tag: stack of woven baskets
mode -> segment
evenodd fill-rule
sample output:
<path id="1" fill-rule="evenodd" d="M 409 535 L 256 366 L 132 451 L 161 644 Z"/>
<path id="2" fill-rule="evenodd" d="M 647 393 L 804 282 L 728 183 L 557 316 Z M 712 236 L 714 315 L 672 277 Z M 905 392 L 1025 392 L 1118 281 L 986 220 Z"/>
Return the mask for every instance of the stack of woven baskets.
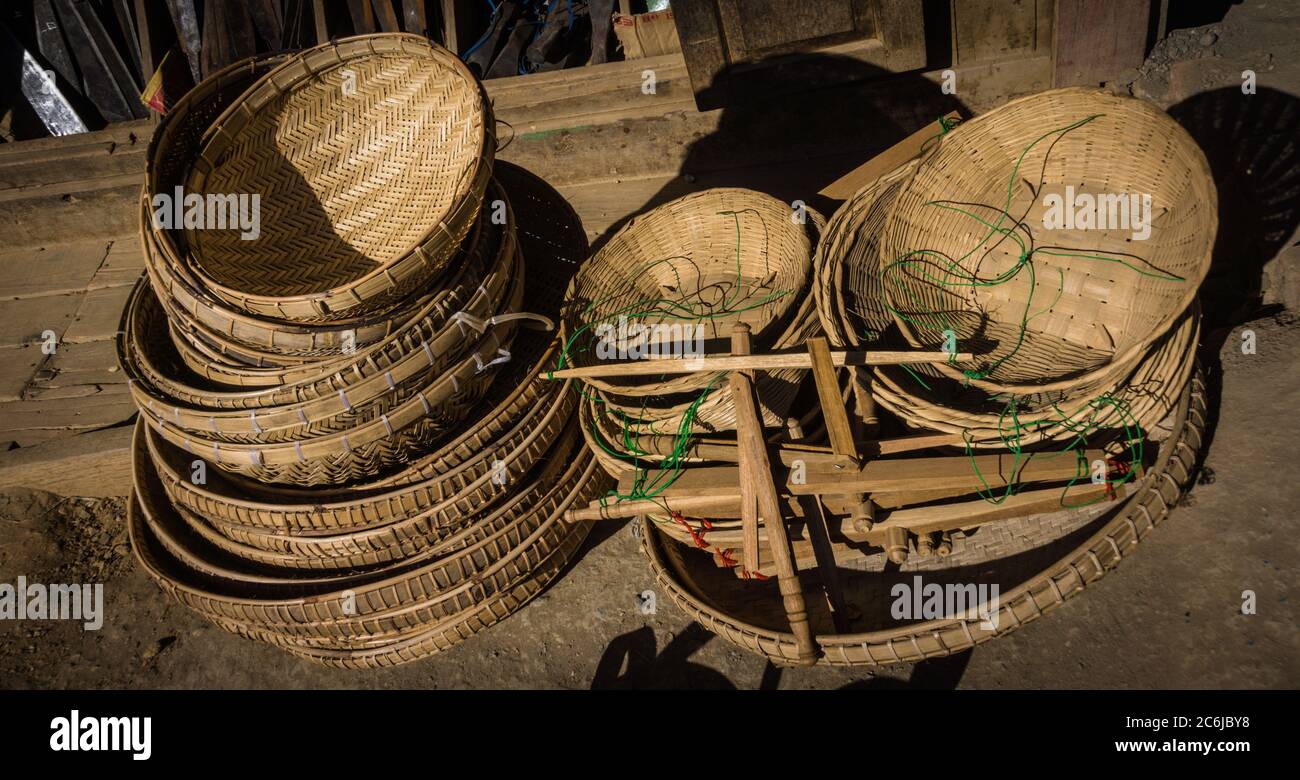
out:
<path id="1" fill-rule="evenodd" d="M 954 345 L 978 353 L 976 363 L 859 369 L 854 388 L 914 427 L 962 434 L 971 448 L 1004 448 L 1076 440 L 1083 432 L 1152 430 L 1170 411 L 1192 374 L 1200 317 L 1195 294 L 1208 269 L 1217 220 L 1216 196 L 1205 159 L 1195 142 L 1167 115 L 1147 103 L 1090 89 L 1063 89 L 1022 98 L 946 132 L 924 154 L 854 194 L 832 218 L 816 258 L 816 291 L 821 322 L 833 343 L 853 349 L 884 343 L 939 349 Z M 1066 186 L 1099 204 L 1105 226 L 1059 228 L 1045 211 Z M 1152 204 L 1144 236 L 1136 209 L 1122 226 L 1105 203 L 1141 207 L 1143 194 Z"/>
<path id="2" fill-rule="evenodd" d="M 796 209 L 775 198 L 745 189 L 716 188 L 682 197 L 635 217 L 584 264 L 567 291 L 564 320 L 565 346 L 560 365 L 586 367 L 605 360 L 634 358 L 638 349 L 670 358 L 728 351 L 732 326 L 742 322 L 751 327 L 756 352 L 795 347 L 820 330 L 810 289 L 812 258 L 826 221 L 812 209 Z M 684 444 L 690 436 L 735 430 L 735 414 L 724 375 L 712 372 L 645 377 L 585 379 L 580 415 L 583 433 L 602 466 L 614 477 L 667 459 L 676 464 L 691 460 L 671 443 Z M 804 372 L 788 369 L 763 375 L 756 388 L 765 424 L 782 429 L 799 425 L 790 415 Z"/>
<path id="3" fill-rule="evenodd" d="M 891 510 L 914 505 L 950 515 L 914 534 L 916 555 L 892 559 L 876 546 L 835 548 L 801 573 L 805 589 L 835 592 L 841 609 L 833 614 L 825 599 L 806 598 L 820 664 L 876 665 L 944 656 L 1015 629 L 1063 602 L 1112 568 L 1175 504 L 1190 481 L 1205 436 L 1205 383 L 1195 366 L 1201 316 L 1196 291 L 1207 273 L 1217 225 L 1216 191 L 1205 158 L 1193 140 L 1170 117 L 1145 102 L 1091 89 L 1061 89 L 1023 98 L 938 134 L 912 160 L 858 191 L 831 217 L 816 249 L 813 286 L 820 325 L 834 345 L 844 350 L 921 349 L 955 354 L 949 363 L 855 367 L 847 371 L 862 432 L 876 423 L 884 436 L 937 431 L 929 455 L 973 464 L 977 452 L 1050 457 L 1091 447 L 1106 453 L 1103 498 L 1071 504 L 1065 496 L 1090 482 L 1083 457 L 1066 462 L 1076 479 L 1046 488 L 1045 511 L 1005 515 L 986 530 L 966 513 L 1004 507 L 1003 500 L 1020 494 L 1013 478 L 970 496 L 958 489 L 932 505 L 923 496 L 884 508 L 884 523 L 906 528 Z M 782 664 L 807 660 L 790 628 L 789 603 L 776 581 L 749 582 L 731 554 L 742 541 L 739 521 L 676 516 L 675 522 L 644 523 L 643 548 L 657 577 L 676 604 L 723 638 Z M 1000 582 L 1003 594 L 990 619 L 963 614 L 916 622 L 896 620 L 891 611 L 892 587 L 922 572 L 927 583 Z M 974 352 L 973 362 L 956 362 L 955 352 Z"/>
<path id="4" fill-rule="evenodd" d="M 124 312 L 119 354 L 140 411 L 130 527 L 138 559 L 164 589 L 220 626 L 322 663 L 346 666 L 387 666 L 439 651 L 514 611 L 555 577 L 575 553 L 587 530 L 561 521 L 564 508 L 599 491 L 594 461 L 575 441 L 576 394 L 566 384 L 537 378 L 560 348 L 553 328 L 565 284 L 586 250 L 536 244 L 525 273 L 520 227 L 504 185 L 494 177 L 492 114 L 478 84 L 455 56 L 420 37 L 394 34 L 350 38 L 292 55 L 277 55 L 234 64 L 199 84 L 163 119 L 151 142 L 141 222 L 148 271 Z M 259 227 L 251 231 L 189 219 L 171 225 L 158 217 L 173 195 L 211 204 L 214 196 L 257 195 Z M 533 224 L 556 219 L 554 206 L 527 202 Z"/>

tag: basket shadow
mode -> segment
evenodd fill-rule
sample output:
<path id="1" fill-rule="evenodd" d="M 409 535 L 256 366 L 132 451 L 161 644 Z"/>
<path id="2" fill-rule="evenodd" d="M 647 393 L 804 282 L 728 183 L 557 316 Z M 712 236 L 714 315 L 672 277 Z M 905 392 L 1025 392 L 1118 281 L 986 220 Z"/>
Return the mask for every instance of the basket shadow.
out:
<path id="1" fill-rule="evenodd" d="M 1259 87 L 1256 94 L 1246 95 L 1236 86 L 1199 93 L 1169 108 L 1169 113 L 1185 128 L 1205 152 L 1218 193 L 1219 221 L 1211 268 L 1200 292 L 1204 305 L 1204 326 L 1199 356 L 1206 369 L 1209 409 L 1204 445 L 1194 467 L 1199 475 L 1206 454 L 1211 450 L 1218 422 L 1222 392 L 1221 350 L 1235 326 L 1280 312 L 1281 304 L 1264 305 L 1265 269 L 1292 239 L 1300 222 L 1300 115 L 1300 98 L 1273 88 Z"/>
<path id="2" fill-rule="evenodd" d="M 750 64 L 725 68 L 698 98 L 701 105 L 720 105 L 716 129 L 691 143 L 677 175 L 637 209 L 614 224 L 592 244 L 596 250 L 629 221 L 644 212 L 690 192 L 717 187 L 743 187 L 763 192 L 791 203 L 798 200 L 828 216 L 839 203 L 818 194 L 820 190 L 921 127 L 954 110 L 964 112 L 964 105 L 954 96 L 944 94 L 938 85 L 916 73 L 897 74 L 849 57 L 829 54 L 802 55 L 796 60 L 773 58 L 757 66 Z"/>
<path id="3" fill-rule="evenodd" d="M 692 623 L 671 639 L 660 652 L 653 629 L 645 626 L 619 636 L 609 643 L 598 663 L 590 685 L 591 690 L 649 689 L 685 689 L 735 690 L 736 686 L 723 674 L 711 668 L 689 660 L 690 656 L 715 637 L 697 623 Z"/>

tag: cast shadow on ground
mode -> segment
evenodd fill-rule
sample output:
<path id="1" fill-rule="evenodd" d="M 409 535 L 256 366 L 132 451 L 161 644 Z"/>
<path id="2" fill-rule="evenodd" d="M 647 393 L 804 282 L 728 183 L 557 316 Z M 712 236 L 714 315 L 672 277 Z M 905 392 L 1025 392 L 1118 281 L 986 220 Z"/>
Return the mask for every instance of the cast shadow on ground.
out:
<path id="1" fill-rule="evenodd" d="M 1272 88 L 1260 87 L 1255 94 L 1243 94 L 1241 87 L 1228 87 L 1199 93 L 1171 107 L 1169 112 L 1190 134 L 1205 152 L 1218 193 L 1219 222 L 1210 273 L 1201 288 L 1204 313 L 1200 358 L 1206 370 L 1209 411 L 1205 443 L 1195 469 L 1199 475 L 1205 454 L 1211 450 L 1222 396 L 1222 370 L 1220 354 L 1235 326 L 1281 312 L 1282 306 L 1263 304 L 1264 267 L 1285 248 L 1300 220 L 1300 98 Z"/>
<path id="2" fill-rule="evenodd" d="M 800 200 L 829 217 L 838 203 L 818 195 L 820 190 L 849 171 L 950 111 L 967 112 L 960 100 L 941 91 L 940 86 L 917 73 L 893 73 L 853 58 L 837 55 L 819 54 L 724 69 L 701 95 L 706 104 L 722 104 L 716 129 L 691 143 L 677 175 L 634 212 L 615 223 L 593 244 L 595 250 L 637 215 L 690 192 L 717 187 L 746 187 L 790 202 Z"/>
<path id="3" fill-rule="evenodd" d="M 646 626 L 616 637 L 607 647 L 599 662 L 591 683 L 591 690 L 660 689 L 689 689 L 733 690 L 737 688 L 723 673 L 688 659 L 715 636 L 696 623 L 691 623 L 665 646 L 662 652 L 657 652 L 654 630 Z M 972 650 L 943 658 L 926 660 L 912 665 L 910 677 L 906 680 L 890 676 L 876 676 L 841 686 L 846 690 L 885 689 L 947 690 L 955 688 L 969 662 Z M 759 686 L 759 690 L 776 690 L 785 670 L 767 661 Z"/>

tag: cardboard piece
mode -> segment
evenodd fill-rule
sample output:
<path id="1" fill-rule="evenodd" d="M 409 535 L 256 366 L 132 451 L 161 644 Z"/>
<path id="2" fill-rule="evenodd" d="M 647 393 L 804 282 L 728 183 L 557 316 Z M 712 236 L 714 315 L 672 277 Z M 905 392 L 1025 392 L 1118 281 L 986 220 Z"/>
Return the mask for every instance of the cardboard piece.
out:
<path id="1" fill-rule="evenodd" d="M 613 24 L 615 34 L 628 60 L 638 59 L 680 52 L 681 47 L 672 11 L 664 11 L 632 15 L 616 14 Z"/>
<path id="2" fill-rule="evenodd" d="M 836 200 L 846 200 L 860 189 L 870 184 L 919 154 L 924 146 L 929 140 L 942 133 L 940 121 L 936 120 L 843 176 L 820 191 L 819 195 Z M 950 121 L 961 120 L 959 114 L 955 111 L 948 114 L 943 118 Z"/>

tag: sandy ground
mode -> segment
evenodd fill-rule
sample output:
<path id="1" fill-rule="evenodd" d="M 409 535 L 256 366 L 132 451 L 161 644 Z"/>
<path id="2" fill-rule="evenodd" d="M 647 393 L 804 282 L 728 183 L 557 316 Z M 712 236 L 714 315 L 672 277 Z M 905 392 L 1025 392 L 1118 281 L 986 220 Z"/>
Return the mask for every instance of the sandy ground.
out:
<path id="1" fill-rule="evenodd" d="M 514 617 L 440 656 L 386 671 L 350 672 L 321 669 L 263 645 L 225 634 L 167 598 L 132 563 L 125 535 L 123 501 L 91 501 L 27 492 L 0 496 L 0 582 L 13 582 L 19 572 L 36 582 L 104 582 L 107 604 L 103 630 L 88 632 L 69 622 L 0 621 L 0 687 L 111 688 L 302 687 L 420 688 L 769 687 L 1163 688 L 1300 686 L 1300 599 L 1296 583 L 1300 552 L 1296 513 L 1300 508 L 1300 468 L 1294 459 L 1300 386 L 1300 321 L 1279 312 L 1207 336 L 1206 360 L 1220 389 L 1219 415 L 1199 482 L 1179 509 L 1116 570 L 1058 611 L 1016 632 L 953 658 L 874 671 L 780 670 L 704 631 L 662 596 L 655 615 L 641 615 L 636 596 L 655 585 L 628 524 L 601 525 L 566 576 Z M 1256 3 L 1234 8 L 1222 24 L 1172 35 L 1140 71 L 1116 86 L 1170 107 L 1197 94 L 1239 85 L 1243 67 L 1260 68 L 1262 83 L 1300 95 L 1300 48 L 1287 4 Z M 1296 242 L 1293 232 L 1275 247 L 1283 256 L 1264 270 L 1264 302 L 1294 302 Z M 1254 331 L 1257 354 L 1241 354 L 1241 332 Z M 1254 591 L 1257 613 L 1242 614 L 1243 591 Z"/>

